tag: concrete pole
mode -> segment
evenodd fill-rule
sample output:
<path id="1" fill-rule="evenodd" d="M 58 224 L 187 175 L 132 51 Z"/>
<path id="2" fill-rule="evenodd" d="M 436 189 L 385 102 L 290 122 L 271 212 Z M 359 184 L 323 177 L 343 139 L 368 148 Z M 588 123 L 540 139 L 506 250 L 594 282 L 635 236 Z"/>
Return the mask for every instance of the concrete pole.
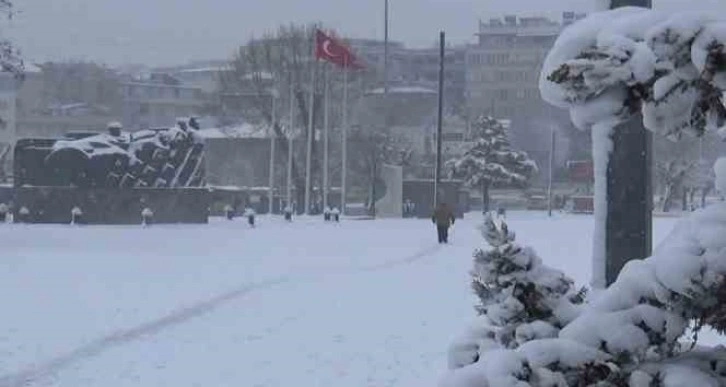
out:
<path id="1" fill-rule="evenodd" d="M 610 156 L 607 177 L 607 215 L 605 221 L 605 271 L 606 285 L 612 284 L 626 263 L 631 260 L 647 258 L 652 252 L 652 209 L 653 205 L 652 184 L 652 134 L 643 127 L 642 114 L 638 114 L 615 128 L 613 136 L 613 151 Z M 611 9 L 627 6 L 637 6 L 651 8 L 651 0 L 611 0 Z"/>

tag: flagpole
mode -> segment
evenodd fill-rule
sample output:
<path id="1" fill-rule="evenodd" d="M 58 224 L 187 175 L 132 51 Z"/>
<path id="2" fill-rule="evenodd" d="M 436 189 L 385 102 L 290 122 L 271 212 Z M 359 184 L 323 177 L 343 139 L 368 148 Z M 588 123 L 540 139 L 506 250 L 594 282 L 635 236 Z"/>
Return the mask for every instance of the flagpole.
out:
<path id="1" fill-rule="evenodd" d="M 270 154 L 268 195 L 269 207 L 269 214 L 272 215 L 274 211 L 274 186 L 275 164 L 275 156 L 276 148 L 275 150 L 276 137 L 275 133 L 276 113 L 276 96 L 274 92 L 270 94 L 272 99 L 271 105 L 272 111 L 271 115 L 270 136 Z"/>
<path id="2" fill-rule="evenodd" d="M 313 59 L 311 67 L 311 73 L 310 96 L 309 104 L 308 125 L 307 141 L 306 164 L 306 173 L 304 205 L 305 214 L 310 215 L 311 186 L 312 150 L 313 146 L 314 118 L 314 106 L 317 59 L 313 53 Z M 314 49 L 316 46 L 315 31 L 314 29 L 312 40 Z"/>
<path id="3" fill-rule="evenodd" d="M 347 198 L 347 172 L 348 162 L 347 147 L 348 125 L 348 66 L 347 55 L 344 70 L 343 101 L 342 124 L 342 152 L 341 195 L 341 212 L 344 216 L 346 214 Z"/>
<path id="4" fill-rule="evenodd" d="M 290 81 L 290 102 L 289 117 L 288 140 L 287 186 L 286 198 L 287 204 L 292 209 L 292 176 L 293 156 L 294 134 L 295 130 L 294 97 L 294 83 Z"/>
<path id="5" fill-rule="evenodd" d="M 328 208 L 329 175 L 329 65 L 324 66 L 324 143 L 323 180 L 323 207 L 324 209 Z"/>

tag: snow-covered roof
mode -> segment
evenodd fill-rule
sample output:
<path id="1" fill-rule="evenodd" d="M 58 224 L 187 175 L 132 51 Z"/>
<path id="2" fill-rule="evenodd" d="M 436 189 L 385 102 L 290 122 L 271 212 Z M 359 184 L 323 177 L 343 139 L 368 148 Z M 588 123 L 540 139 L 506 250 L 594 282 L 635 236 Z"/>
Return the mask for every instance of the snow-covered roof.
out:
<path id="1" fill-rule="evenodd" d="M 249 80 L 259 78 L 265 80 L 272 80 L 274 79 L 274 75 L 272 73 L 264 71 L 260 71 L 262 72 L 255 72 L 249 73 L 244 75 L 243 79 Z"/>
<path id="2" fill-rule="evenodd" d="M 198 132 L 199 136 L 206 139 L 235 138 L 268 138 L 269 127 L 266 125 L 254 125 L 247 123 L 239 125 L 226 127 L 203 129 Z"/>
<path id="3" fill-rule="evenodd" d="M 220 72 L 233 71 L 232 67 L 228 66 L 214 66 L 210 67 L 194 68 L 177 71 L 181 74 L 194 73 L 218 72 Z"/>

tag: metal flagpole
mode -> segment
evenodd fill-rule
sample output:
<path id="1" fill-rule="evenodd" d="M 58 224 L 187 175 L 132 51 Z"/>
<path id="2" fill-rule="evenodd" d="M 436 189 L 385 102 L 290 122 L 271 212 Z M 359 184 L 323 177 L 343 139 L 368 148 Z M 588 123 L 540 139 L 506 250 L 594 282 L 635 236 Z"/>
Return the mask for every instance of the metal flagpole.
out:
<path id="1" fill-rule="evenodd" d="M 323 170 L 323 207 L 324 209 L 328 207 L 329 173 L 329 108 L 329 66 L 326 65 L 324 69 L 324 129 Z"/>
<path id="2" fill-rule="evenodd" d="M 346 213 L 347 199 L 347 169 L 348 165 L 347 154 L 348 119 L 348 69 L 347 56 L 344 71 L 343 99 L 342 126 L 342 157 L 341 190 L 341 212 L 344 216 Z"/>
<path id="3" fill-rule="evenodd" d="M 304 207 L 305 214 L 310 214 L 311 188 L 312 150 L 313 146 L 314 124 L 314 114 L 316 71 L 317 57 L 312 60 L 311 71 L 310 98 L 309 103 L 308 126 L 307 141 L 306 164 L 306 173 Z M 313 47 L 315 47 L 315 31 L 313 34 Z"/>
<path id="4" fill-rule="evenodd" d="M 437 149 L 436 156 L 435 177 L 434 186 L 434 201 L 433 205 L 435 209 L 439 204 L 439 188 L 441 177 L 442 149 L 443 116 L 443 108 L 444 78 L 445 74 L 444 70 L 445 48 L 445 31 L 440 31 L 440 61 L 439 74 L 438 107 L 437 128 L 436 145 Z"/>
<path id="5" fill-rule="evenodd" d="M 290 103 L 289 116 L 288 141 L 287 186 L 286 198 L 287 204 L 292 209 L 292 177 L 293 155 L 293 151 L 295 127 L 294 88 L 293 81 L 290 84 Z"/>
<path id="6" fill-rule="evenodd" d="M 272 215 L 274 210 L 274 192 L 275 170 L 276 134 L 275 135 L 276 113 L 276 93 L 274 89 L 271 95 L 272 101 L 272 107 L 270 130 L 270 150 L 269 173 L 268 195 L 269 207 L 269 214 Z"/>

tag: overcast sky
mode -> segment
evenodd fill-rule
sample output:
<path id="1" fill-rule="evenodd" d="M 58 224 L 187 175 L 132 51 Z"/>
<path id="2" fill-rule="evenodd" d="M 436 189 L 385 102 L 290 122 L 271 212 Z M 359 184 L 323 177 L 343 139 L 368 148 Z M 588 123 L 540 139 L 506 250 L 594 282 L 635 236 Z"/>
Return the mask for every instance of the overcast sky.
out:
<path id="1" fill-rule="evenodd" d="M 153 65 L 181 64 L 191 60 L 226 59 L 235 47 L 244 42 L 253 34 L 261 34 L 283 23 L 319 21 L 349 37 L 383 38 L 382 0 L 14 0 L 20 12 L 7 30 L 15 39 L 28 59 L 32 61 L 79 59 L 93 60 L 111 65 L 138 63 Z M 391 38 L 413 46 L 433 45 L 440 29 L 445 29 L 450 40 L 460 43 L 469 40 L 476 31 L 478 18 L 485 19 L 509 13 L 558 17 L 563 10 L 590 11 L 596 0 L 391 0 Z M 693 9 L 714 10 L 726 15 L 726 0 L 654 0 L 656 8 L 668 10 Z"/>

